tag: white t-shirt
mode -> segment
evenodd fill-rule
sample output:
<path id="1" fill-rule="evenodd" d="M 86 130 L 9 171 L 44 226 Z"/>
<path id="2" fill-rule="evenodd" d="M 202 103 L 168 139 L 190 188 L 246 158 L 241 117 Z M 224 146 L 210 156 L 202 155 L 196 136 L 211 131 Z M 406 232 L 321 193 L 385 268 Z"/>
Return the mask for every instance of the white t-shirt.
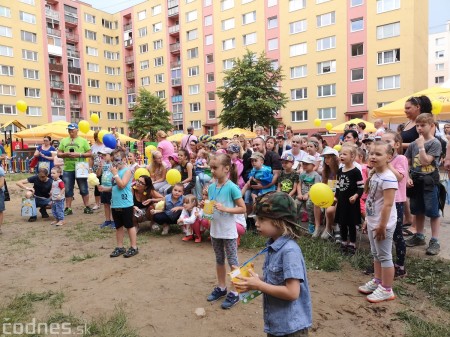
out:
<path id="1" fill-rule="evenodd" d="M 282 156 L 286 154 L 290 154 L 294 157 L 295 163 L 294 161 L 293 169 L 296 170 L 299 166 L 301 162 L 302 159 L 304 159 L 304 157 L 308 156 L 308 153 L 302 150 L 296 155 L 295 156 L 292 152 L 292 149 L 291 149 L 284 151 L 282 154 Z"/>
<path id="2" fill-rule="evenodd" d="M 368 196 L 366 202 L 366 215 L 368 227 L 368 230 L 372 230 L 378 226 L 381 218 L 381 214 L 384 201 L 383 192 L 386 189 L 398 189 L 398 182 L 394 174 L 389 170 L 387 170 L 382 173 L 374 173 L 370 181 Z M 391 212 L 385 229 L 391 229 L 396 226 L 397 216 L 395 202 L 391 208 Z"/>

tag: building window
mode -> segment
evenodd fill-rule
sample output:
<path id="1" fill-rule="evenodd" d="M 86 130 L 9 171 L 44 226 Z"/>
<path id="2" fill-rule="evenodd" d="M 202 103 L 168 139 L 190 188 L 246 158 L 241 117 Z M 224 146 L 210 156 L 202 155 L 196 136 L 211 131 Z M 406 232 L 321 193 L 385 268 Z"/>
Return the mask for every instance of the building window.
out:
<path id="1" fill-rule="evenodd" d="M 188 49 L 187 51 L 188 59 L 193 59 L 198 57 L 198 47 L 196 47 L 194 48 Z"/>
<path id="2" fill-rule="evenodd" d="M 14 57 L 13 56 L 13 48 L 8 46 L 0 45 L 0 56 Z"/>
<path id="3" fill-rule="evenodd" d="M 205 38 L 205 45 L 212 45 L 214 40 L 213 41 L 213 36 L 211 33 L 210 35 L 206 35 Z"/>
<path id="4" fill-rule="evenodd" d="M 229 30 L 234 28 L 235 26 L 235 19 L 233 18 L 229 18 L 231 19 L 222 20 L 221 25 L 223 31 Z"/>
<path id="5" fill-rule="evenodd" d="M 85 32 L 85 38 L 91 40 L 96 40 L 96 32 L 89 30 L 86 29 Z"/>
<path id="6" fill-rule="evenodd" d="M 208 92 L 207 95 L 208 101 L 215 101 L 215 92 Z"/>
<path id="7" fill-rule="evenodd" d="M 216 117 L 216 111 L 214 110 L 208 110 L 208 119 L 215 119 Z"/>
<path id="8" fill-rule="evenodd" d="M 164 65 L 163 57 L 156 57 L 154 60 L 154 65 L 155 67 L 159 67 Z"/>
<path id="9" fill-rule="evenodd" d="M 289 12 L 302 9 L 306 7 L 306 0 L 289 0 Z"/>
<path id="10" fill-rule="evenodd" d="M 377 87 L 379 91 L 383 90 L 387 90 L 396 89 L 400 88 L 400 75 L 392 75 L 394 76 L 379 77 L 377 80 Z"/>
<path id="11" fill-rule="evenodd" d="M 162 6 L 161 5 L 157 5 L 151 8 L 152 16 L 154 16 L 160 14 L 162 10 Z"/>
<path id="12" fill-rule="evenodd" d="M 319 108 L 318 111 L 318 118 L 322 120 L 335 119 L 336 119 L 336 108 L 334 107 L 329 107 L 327 108 Z"/>
<path id="13" fill-rule="evenodd" d="M 435 64 L 435 70 L 438 71 L 444 70 L 444 63 L 438 63 L 440 64 Z"/>
<path id="14" fill-rule="evenodd" d="M 440 50 L 435 52 L 435 57 L 438 58 L 444 58 L 445 54 L 445 51 L 444 50 Z"/>
<path id="15" fill-rule="evenodd" d="M 235 38 L 230 38 L 232 39 L 223 40 L 222 43 L 222 50 L 227 51 L 225 50 L 229 50 L 235 48 Z"/>
<path id="16" fill-rule="evenodd" d="M 377 64 L 379 65 L 400 62 L 400 49 L 393 49 L 395 50 L 390 50 L 379 52 L 378 51 Z"/>
<path id="17" fill-rule="evenodd" d="M 221 10 L 224 11 L 230 9 L 234 7 L 234 0 L 221 0 Z"/>
<path id="18" fill-rule="evenodd" d="M 359 18 L 351 20 L 350 25 L 350 31 L 353 32 L 360 31 L 364 29 L 364 22 L 363 18 Z"/>
<path id="19" fill-rule="evenodd" d="M 248 34 L 244 35 L 243 36 L 243 45 L 245 46 L 249 45 L 254 44 L 256 43 L 257 37 L 255 32 L 251 33 Z"/>
<path id="20" fill-rule="evenodd" d="M 306 54 L 307 52 L 307 44 L 308 43 L 305 42 L 301 43 L 293 45 L 290 46 L 290 57 L 292 57 Z"/>
<path id="21" fill-rule="evenodd" d="M 147 36 L 147 27 L 141 27 L 143 28 L 139 28 L 138 32 L 138 36 L 140 37 L 144 37 Z"/>
<path id="22" fill-rule="evenodd" d="M 290 78 L 292 79 L 306 77 L 307 75 L 307 65 L 300 65 L 302 66 L 298 66 L 292 67 L 290 69 Z"/>
<path id="23" fill-rule="evenodd" d="M 362 43 L 359 43 L 351 45 L 351 54 L 353 57 L 356 56 L 360 56 L 364 54 L 364 44 Z"/>
<path id="24" fill-rule="evenodd" d="M 393 37 L 401 35 L 400 34 L 400 24 L 401 23 L 398 22 L 394 23 L 384 25 L 378 26 L 377 27 L 377 39 L 384 39 Z"/>
<path id="25" fill-rule="evenodd" d="M 195 84 L 193 85 L 189 85 L 188 87 L 189 95 L 194 95 L 199 94 L 200 88 L 199 84 Z"/>
<path id="26" fill-rule="evenodd" d="M 207 7 L 212 5 L 212 0 L 204 0 L 204 6 Z"/>
<path id="27" fill-rule="evenodd" d="M 334 84 L 328 84 L 326 85 L 322 85 L 318 86 L 318 97 L 324 97 L 335 96 L 336 94 L 336 85 Z"/>
<path id="28" fill-rule="evenodd" d="M 94 56 L 98 56 L 98 49 L 96 48 L 91 47 L 87 46 L 86 49 L 86 51 L 87 55 Z"/>
<path id="29" fill-rule="evenodd" d="M 14 76 L 14 67 L 12 66 L 0 65 L 0 76 Z"/>
<path id="30" fill-rule="evenodd" d="M 359 105 L 363 105 L 364 103 L 364 94 L 362 93 L 352 93 L 351 96 L 351 104 L 352 106 Z"/>
<path id="31" fill-rule="evenodd" d="M 14 105 L 0 104 L 0 114 L 17 115 L 16 107 Z"/>
<path id="32" fill-rule="evenodd" d="M 166 98 L 165 97 L 165 90 L 159 90 L 161 91 L 156 91 L 155 94 L 156 96 L 162 99 Z"/>
<path id="33" fill-rule="evenodd" d="M 25 87 L 24 89 L 25 97 L 36 98 L 40 98 L 40 89 L 36 88 L 31 88 Z"/>
<path id="34" fill-rule="evenodd" d="M 145 44 L 141 44 L 139 47 L 139 50 L 140 54 L 148 52 L 149 48 L 148 49 L 148 45 L 146 42 Z"/>
<path id="35" fill-rule="evenodd" d="M 305 86 L 304 88 L 300 88 L 294 89 L 291 90 L 291 100 L 299 100 L 306 99 L 307 97 L 307 89 Z"/>
<path id="36" fill-rule="evenodd" d="M 16 94 L 16 87 L 13 85 L 8 85 L 0 84 L 0 95 L 13 96 L 17 95 Z M 26 89 L 28 88 L 25 88 L 25 93 L 27 92 Z"/>
<path id="37" fill-rule="evenodd" d="M 355 69 L 351 69 L 351 81 L 359 81 L 364 79 L 364 69 L 362 68 L 357 68 Z"/>
<path id="38" fill-rule="evenodd" d="M 377 13 L 381 13 L 398 9 L 400 8 L 400 0 L 377 0 Z"/>
<path id="39" fill-rule="evenodd" d="M 277 50 L 278 48 L 278 38 L 273 38 L 275 39 L 269 39 L 268 42 L 268 49 L 269 51 L 273 50 Z"/>
<path id="40" fill-rule="evenodd" d="M 294 122 L 303 122 L 308 120 L 307 114 L 307 110 L 299 110 L 295 111 L 291 111 L 291 121 Z"/>
<path id="41" fill-rule="evenodd" d="M 362 0 L 351 0 L 351 2 L 350 7 L 354 7 L 362 5 L 365 2 Z"/>
<path id="42" fill-rule="evenodd" d="M 164 81 L 164 74 L 160 73 L 162 74 L 156 74 L 155 77 L 155 83 L 163 83 Z"/>
<path id="43" fill-rule="evenodd" d="M 320 39 L 317 40 L 317 51 L 320 51 L 335 48 L 336 46 L 336 37 L 334 36 L 330 36 L 332 37 L 328 37 Z"/>
<path id="44" fill-rule="evenodd" d="M 214 55 L 212 54 L 207 54 L 206 57 L 206 63 L 209 64 L 214 62 Z"/>
<path id="45" fill-rule="evenodd" d="M 187 40 L 189 41 L 193 41 L 191 40 L 197 39 L 198 35 L 198 30 L 196 29 L 192 29 L 194 30 L 187 31 L 186 36 L 187 34 Z"/>
<path id="46" fill-rule="evenodd" d="M 268 18 L 268 29 L 272 29 L 278 27 L 278 20 L 277 16 L 272 17 Z"/>
<path id="47" fill-rule="evenodd" d="M 256 11 L 251 11 L 253 12 L 246 13 L 242 15 L 242 24 L 244 25 L 252 23 L 256 21 Z"/>
<path id="48" fill-rule="evenodd" d="M 152 28 L 153 32 L 158 32 L 162 31 L 162 23 L 160 22 L 158 23 L 156 23 L 152 25 Z"/>
<path id="49" fill-rule="evenodd" d="M 24 22 L 32 24 L 36 24 L 36 16 L 32 14 L 20 11 L 20 20 Z"/>
<path id="50" fill-rule="evenodd" d="M 141 11 L 137 13 L 138 19 L 140 21 L 145 19 L 146 17 L 146 10 L 142 10 L 144 11 Z"/>
<path id="51" fill-rule="evenodd" d="M 99 72 L 99 64 L 98 64 L 87 62 L 87 70 L 91 72 Z"/>
<path id="52" fill-rule="evenodd" d="M 195 121 L 191 121 L 191 125 L 194 129 L 195 130 L 200 130 L 201 128 L 201 121 L 199 120 L 193 120 Z"/>
<path id="53" fill-rule="evenodd" d="M 0 6 L 0 16 L 7 17 L 11 18 L 11 13 L 10 8 L 2 6 Z"/>
<path id="54" fill-rule="evenodd" d="M 28 69 L 24 68 L 23 71 L 24 78 L 36 80 L 39 80 L 39 71 L 37 70 Z"/>
<path id="55" fill-rule="evenodd" d="M 144 76 L 146 77 L 142 77 L 141 80 L 141 85 L 144 86 L 150 85 L 150 77 L 148 76 Z"/>
<path id="56" fill-rule="evenodd" d="M 42 111 L 41 107 L 36 107 L 30 106 L 27 108 L 26 115 L 31 116 L 42 116 Z"/>
<path id="57" fill-rule="evenodd" d="M 30 32 L 21 30 L 21 37 L 22 41 L 30 42 L 32 43 L 36 43 L 37 41 L 37 34 L 35 33 Z"/>
<path id="58" fill-rule="evenodd" d="M 306 19 L 302 20 L 301 20 L 289 23 L 289 28 L 290 34 L 295 34 L 300 33 L 306 31 L 307 27 L 307 23 Z"/>
<path id="59" fill-rule="evenodd" d="M 198 76 L 199 74 L 199 66 L 195 66 L 193 67 L 189 67 L 188 70 L 188 76 L 191 77 Z"/>
<path id="60" fill-rule="evenodd" d="M 197 10 L 192 10 L 194 11 L 187 12 L 186 15 L 186 21 L 187 23 L 190 22 L 197 20 Z"/>
<path id="61" fill-rule="evenodd" d="M 435 41 L 435 46 L 444 46 L 446 43 L 446 38 L 444 37 L 439 37 L 441 38 L 436 38 Z"/>
<path id="62" fill-rule="evenodd" d="M 24 60 L 37 61 L 38 59 L 38 53 L 35 51 L 28 50 L 22 49 L 22 57 Z"/>
<path id="63" fill-rule="evenodd" d="M 94 95 L 89 95 L 89 103 L 94 104 L 100 104 L 101 100 L 100 101 L 100 96 Z"/>
<path id="64" fill-rule="evenodd" d="M 200 110 L 200 102 L 196 102 L 194 103 L 189 103 L 190 111 L 191 112 L 199 112 Z"/>
<path id="65" fill-rule="evenodd" d="M 153 41 L 154 49 L 155 50 L 162 49 L 163 47 L 163 40 L 161 39 L 159 40 Z"/>
<path id="66" fill-rule="evenodd" d="M 4 37 L 8 37 L 11 38 L 12 36 L 12 29 L 11 27 L 1 26 L 0 27 L 0 36 Z"/>
<path id="67" fill-rule="evenodd" d="M 439 76 L 435 77 L 435 84 L 445 83 L 444 82 L 444 76 Z"/>
<path id="68" fill-rule="evenodd" d="M 143 60 L 145 61 L 140 61 L 140 69 L 143 70 L 148 69 L 149 67 L 149 60 Z"/>
<path id="69" fill-rule="evenodd" d="M 97 23 L 96 22 L 96 17 L 93 15 L 86 13 L 85 14 L 85 22 L 93 24 Z"/>
<path id="70" fill-rule="evenodd" d="M 69 73 L 69 77 L 68 75 L 69 80 L 69 84 L 71 84 L 80 85 L 81 81 L 81 75 L 73 74 Z"/>
<path id="71" fill-rule="evenodd" d="M 122 120 L 123 118 L 123 113 L 113 112 L 107 112 L 108 121 L 109 120 Z"/>
<path id="72" fill-rule="evenodd" d="M 213 22 L 213 18 L 212 15 L 207 15 L 209 16 L 205 16 L 204 19 L 204 24 L 205 28 L 207 26 L 211 26 Z"/>
<path id="73" fill-rule="evenodd" d="M 267 3 L 267 5 L 269 8 L 277 5 L 278 4 L 278 0 L 268 0 Z"/>
<path id="74" fill-rule="evenodd" d="M 329 60 L 331 61 L 326 61 L 317 63 L 317 72 L 319 75 L 322 74 L 331 73 L 336 72 L 336 61 L 334 60 Z"/>
<path id="75" fill-rule="evenodd" d="M 215 81 L 215 77 L 214 73 L 207 73 L 206 79 L 207 77 L 207 83 L 210 83 Z"/>
<path id="76" fill-rule="evenodd" d="M 335 12 L 333 11 L 334 12 L 327 13 L 320 15 L 316 16 L 317 22 L 317 27 L 322 27 L 331 25 L 335 24 Z"/>

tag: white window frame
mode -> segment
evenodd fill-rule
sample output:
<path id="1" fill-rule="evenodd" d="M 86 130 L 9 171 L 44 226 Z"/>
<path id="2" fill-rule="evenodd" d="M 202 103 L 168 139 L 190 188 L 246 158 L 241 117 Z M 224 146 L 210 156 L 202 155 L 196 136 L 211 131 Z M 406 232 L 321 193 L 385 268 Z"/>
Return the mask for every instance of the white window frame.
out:
<path id="1" fill-rule="evenodd" d="M 144 44 L 139 45 L 139 52 L 140 54 L 147 53 L 149 50 L 148 43 L 144 43 Z"/>
<path id="2" fill-rule="evenodd" d="M 196 48 L 191 48 L 187 50 L 187 53 L 188 59 L 193 59 L 198 58 L 199 52 L 198 47 L 194 47 Z"/>
<path id="3" fill-rule="evenodd" d="M 12 38 L 12 28 L 10 27 L 4 26 L 0 26 L 0 36 L 3 37 Z"/>
<path id="4" fill-rule="evenodd" d="M 23 22 L 31 24 L 36 24 L 36 16 L 33 14 L 21 11 L 19 13 L 20 20 Z"/>
<path id="5" fill-rule="evenodd" d="M 89 95 L 88 98 L 89 103 L 92 104 L 101 104 L 101 97 L 98 95 Z"/>
<path id="6" fill-rule="evenodd" d="M 40 90 L 39 88 L 35 88 L 25 87 L 24 90 L 24 96 L 28 98 L 40 98 Z"/>
<path id="7" fill-rule="evenodd" d="M 4 65 L 0 65 L 0 76 L 10 76 L 8 77 L 14 76 L 14 66 Z"/>
<path id="8" fill-rule="evenodd" d="M 376 37 L 378 40 L 390 38 L 398 36 L 400 36 L 400 22 L 394 22 L 389 24 L 381 25 L 376 27 Z"/>
<path id="9" fill-rule="evenodd" d="M 86 47 L 86 54 L 90 56 L 94 56 L 97 57 L 98 55 L 98 49 L 93 47 L 87 46 Z"/>
<path id="10" fill-rule="evenodd" d="M 226 31 L 235 28 L 235 17 L 223 20 L 222 19 L 221 25 L 222 31 Z"/>
<path id="11" fill-rule="evenodd" d="M 231 38 L 222 41 L 222 50 L 225 51 L 230 50 L 235 48 L 235 38 Z"/>
<path id="12" fill-rule="evenodd" d="M 289 31 L 291 35 L 293 34 L 297 34 L 303 32 L 305 32 L 307 29 L 307 20 L 305 19 L 301 20 L 300 20 L 289 23 Z"/>
<path id="13" fill-rule="evenodd" d="M 16 96 L 16 87 L 17 86 L 13 85 L 0 84 L 0 95 L 7 96 Z"/>
<path id="14" fill-rule="evenodd" d="M 37 117 L 42 116 L 42 108 L 37 106 L 28 106 L 27 110 L 26 111 L 26 115 L 29 116 Z"/>
<path id="15" fill-rule="evenodd" d="M 0 46 L 0 56 L 10 57 L 14 57 L 14 55 L 13 48 L 9 46 L 1 45 Z"/>
<path id="16" fill-rule="evenodd" d="M 192 102 L 194 103 L 189 103 L 190 112 L 200 112 L 201 108 L 201 103 L 199 102 Z"/>
<path id="17" fill-rule="evenodd" d="M 351 93 L 351 106 L 359 106 L 364 105 L 364 94 L 363 92 L 359 92 L 357 93 Z M 355 103 L 354 100 L 354 96 L 355 98 L 357 94 L 359 98 L 359 95 L 362 95 L 362 102 L 360 103 Z"/>
<path id="18" fill-rule="evenodd" d="M 21 30 L 21 40 L 25 42 L 36 43 L 37 43 L 37 34 L 32 32 Z"/>
<path id="19" fill-rule="evenodd" d="M 292 101 L 303 100 L 307 99 L 308 97 L 308 92 L 307 87 L 302 87 L 304 88 L 299 88 L 291 89 L 291 93 L 290 97 Z"/>
<path id="20" fill-rule="evenodd" d="M 327 61 L 318 62 L 317 65 L 317 74 L 320 75 L 324 74 L 335 73 L 336 71 L 336 60 L 329 60 Z"/>
<path id="21" fill-rule="evenodd" d="M 330 84 L 317 85 L 317 97 L 320 98 L 327 97 L 331 97 L 336 96 L 336 84 L 334 83 Z"/>
<path id="22" fill-rule="evenodd" d="M 336 119 L 336 107 L 326 107 L 324 108 L 318 108 L 318 118 L 322 120 L 332 120 Z M 327 115 L 329 115 L 329 117 L 324 117 Z"/>
<path id="23" fill-rule="evenodd" d="M 399 9 L 400 7 L 400 0 L 377 0 L 376 6 L 377 4 L 377 14 L 378 14 Z"/>
<path id="24" fill-rule="evenodd" d="M 155 5 L 157 6 L 153 6 L 151 9 L 152 16 L 154 16 L 160 14 L 161 14 L 162 10 L 162 6 L 160 5 Z"/>
<path id="25" fill-rule="evenodd" d="M 155 83 L 164 83 L 164 73 L 158 73 L 160 74 L 155 74 Z"/>
<path id="26" fill-rule="evenodd" d="M 297 123 L 298 122 L 304 122 L 308 121 L 308 110 L 293 110 L 295 111 L 291 111 L 291 122 Z"/>
<path id="27" fill-rule="evenodd" d="M 186 37 L 187 41 L 191 41 L 197 39 L 198 37 L 198 29 L 193 29 L 186 32 Z"/>
<path id="28" fill-rule="evenodd" d="M 289 10 L 289 12 L 292 12 L 298 10 L 304 9 L 306 6 L 306 0 L 289 0 L 288 6 Z"/>
<path id="29" fill-rule="evenodd" d="M 221 0 L 221 4 L 220 2 L 221 7 L 221 11 L 225 11 L 234 7 L 234 0 Z"/>
<path id="30" fill-rule="evenodd" d="M 317 27 L 324 27 L 328 26 L 333 25 L 336 23 L 336 16 L 335 11 L 330 12 L 319 15 L 317 15 L 316 18 Z"/>
<path id="31" fill-rule="evenodd" d="M 200 85 L 198 84 L 194 84 L 192 85 L 188 85 L 188 94 L 191 95 L 196 95 L 200 93 Z"/>
<path id="32" fill-rule="evenodd" d="M 202 127 L 201 120 L 193 120 L 192 122 L 191 120 L 191 125 L 194 129 L 195 130 L 201 130 Z"/>
<path id="33" fill-rule="evenodd" d="M 148 76 L 144 76 L 146 77 L 142 77 L 141 80 L 141 84 L 142 86 L 146 86 L 150 85 L 150 77 Z"/>
<path id="34" fill-rule="evenodd" d="M 228 70 L 233 68 L 235 63 L 234 59 L 226 59 L 224 60 L 223 61 L 223 70 Z"/>
<path id="35" fill-rule="evenodd" d="M 87 81 L 88 87 L 93 88 L 100 88 L 100 83 L 99 85 L 100 81 L 97 79 L 92 79 L 88 78 Z"/>
<path id="36" fill-rule="evenodd" d="M 205 38 L 205 44 L 206 46 L 211 45 L 214 43 L 214 39 L 213 34 L 208 34 L 210 35 L 206 35 Z"/>
<path id="37" fill-rule="evenodd" d="M 301 65 L 299 66 L 295 66 L 290 68 L 290 79 L 302 78 L 307 76 L 307 65 Z"/>
<path id="38" fill-rule="evenodd" d="M 215 82 L 215 76 L 214 72 L 210 72 L 212 73 L 207 73 L 206 76 L 207 83 L 210 83 Z"/>
<path id="39" fill-rule="evenodd" d="M 364 55 L 364 43 L 362 42 L 358 43 L 356 43 L 351 45 L 350 47 L 351 49 L 350 51 L 351 57 L 359 57 Z M 359 54 L 353 55 L 353 50 L 354 46 L 356 47 L 355 51 L 359 50 L 357 49 L 360 49 L 355 46 L 359 46 L 362 45 L 363 50 L 361 54 Z"/>
<path id="40" fill-rule="evenodd" d="M 152 30 L 154 33 L 159 32 L 161 32 L 163 27 L 161 22 L 159 22 L 152 25 Z"/>
<path id="41" fill-rule="evenodd" d="M 197 10 L 191 10 L 193 11 L 186 12 L 186 23 L 187 23 L 197 20 L 198 16 L 198 14 Z"/>
<path id="42" fill-rule="evenodd" d="M 153 49 L 155 50 L 162 49 L 163 47 L 163 41 L 164 40 L 161 39 L 153 41 Z"/>
<path id="43" fill-rule="evenodd" d="M 377 65 L 391 64 L 394 63 L 400 62 L 400 47 L 396 49 L 382 51 L 377 53 Z"/>
<path id="44" fill-rule="evenodd" d="M 199 76 L 200 70 L 199 66 L 192 66 L 194 67 L 189 67 L 188 70 L 188 77 L 194 77 Z"/>
<path id="45" fill-rule="evenodd" d="M 350 76 L 351 82 L 355 82 L 362 81 L 364 80 L 365 76 L 364 68 L 360 67 L 361 68 L 355 68 L 351 69 L 351 74 Z M 362 71 L 362 78 L 356 79 L 352 78 L 354 77 L 354 73 L 359 72 Z"/>
<path id="46" fill-rule="evenodd" d="M 6 17 L 11 18 L 11 11 L 9 7 L 1 6 L 0 7 L 0 17 Z"/>
<path id="47" fill-rule="evenodd" d="M 144 37 L 148 35 L 147 27 L 145 26 L 146 27 L 142 27 L 138 29 L 138 35 L 140 38 Z"/>
<path id="48" fill-rule="evenodd" d="M 316 40 L 316 51 L 322 51 L 336 48 L 336 36 L 328 36 L 330 37 L 326 37 L 319 39 Z"/>
<path id="49" fill-rule="evenodd" d="M 213 19 L 212 15 L 208 15 L 204 17 L 204 25 L 205 27 L 210 26 L 213 24 Z"/>
<path id="50" fill-rule="evenodd" d="M 257 36 L 256 32 L 251 32 L 253 33 L 250 33 L 243 35 L 243 45 L 246 46 L 254 44 L 258 43 L 257 42 Z"/>
<path id="51" fill-rule="evenodd" d="M 350 32 L 355 32 L 364 30 L 364 18 L 362 17 L 358 18 L 356 18 L 351 20 L 350 23 Z M 362 23 L 361 27 L 357 27 L 355 28 L 354 29 L 353 24 L 361 22 L 363 22 Z"/>
<path id="52" fill-rule="evenodd" d="M 290 50 L 289 56 L 292 57 L 303 55 L 307 54 L 307 43 L 305 42 L 301 42 L 303 43 L 300 43 L 292 45 L 289 46 Z"/>
<path id="53" fill-rule="evenodd" d="M 377 89 L 378 91 L 391 90 L 399 89 L 400 87 L 400 75 L 392 75 L 390 76 L 378 77 L 377 80 Z M 392 80 L 393 84 L 393 86 L 391 87 L 386 87 L 386 83 L 384 83 L 388 80 Z"/>
<path id="54" fill-rule="evenodd" d="M 39 80 L 39 71 L 37 70 L 24 68 L 23 71 L 24 78 L 34 80 Z"/>
<path id="55" fill-rule="evenodd" d="M 99 64 L 88 62 L 87 63 L 87 71 L 94 72 L 98 73 L 99 71 Z"/>
<path id="56" fill-rule="evenodd" d="M 146 19 L 147 15 L 146 14 L 146 10 L 142 10 L 144 11 L 141 11 L 137 13 L 137 17 L 138 21 L 140 21 Z"/>
<path id="57" fill-rule="evenodd" d="M 140 61 L 140 70 L 144 70 L 149 69 L 150 66 L 149 61 L 150 60 L 142 60 L 144 61 Z"/>
<path id="58" fill-rule="evenodd" d="M 267 19 L 267 29 L 273 29 L 278 27 L 278 17 L 276 16 L 272 16 Z"/>
<path id="59" fill-rule="evenodd" d="M 440 71 L 444 70 L 445 64 L 443 63 L 437 63 L 439 64 L 435 64 L 435 69 L 436 71 Z"/>
<path id="60" fill-rule="evenodd" d="M 242 14 L 242 25 L 245 25 L 250 24 L 256 22 L 256 11 L 251 11 L 253 12 L 250 12 Z"/>
<path id="61" fill-rule="evenodd" d="M 267 45 L 267 49 L 270 51 L 274 50 L 278 50 L 279 46 L 279 42 L 278 38 L 274 38 L 272 39 L 268 39 Z"/>

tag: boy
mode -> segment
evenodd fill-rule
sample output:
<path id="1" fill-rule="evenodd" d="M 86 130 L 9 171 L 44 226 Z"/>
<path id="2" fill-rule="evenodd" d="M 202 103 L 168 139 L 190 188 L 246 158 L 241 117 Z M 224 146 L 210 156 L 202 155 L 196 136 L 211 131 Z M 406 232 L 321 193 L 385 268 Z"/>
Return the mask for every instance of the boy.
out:
<path id="1" fill-rule="evenodd" d="M 262 278 L 252 271 L 250 277 L 238 277 L 239 281 L 234 283 L 236 289 L 242 292 L 253 290 L 260 290 L 264 295 L 264 330 L 268 336 L 293 336 L 297 337 L 308 336 L 308 330 L 312 324 L 312 309 L 305 262 L 300 248 L 295 240 L 297 236 L 298 226 L 296 222 L 297 214 L 297 205 L 293 199 L 283 192 L 270 192 L 257 198 L 256 205 L 256 226 L 261 235 L 268 238 Z"/>
<path id="2" fill-rule="evenodd" d="M 301 160 L 302 165 L 303 169 L 303 173 L 300 174 L 298 187 L 297 190 L 297 198 L 300 203 L 300 208 L 304 205 L 308 214 L 308 218 L 309 224 L 308 228 L 310 234 L 313 234 L 313 237 L 318 237 L 320 229 L 320 219 L 317 219 L 319 223 L 315 226 L 314 209 L 314 205 L 311 200 L 309 196 L 309 191 L 312 185 L 316 183 L 321 181 L 320 175 L 314 170 L 316 162 L 316 158 L 314 156 L 308 155 Z"/>
<path id="3" fill-rule="evenodd" d="M 52 213 L 56 220 L 52 222 L 51 225 L 61 226 L 64 225 L 64 216 L 65 216 L 64 212 L 65 192 L 65 185 L 63 181 L 62 181 L 60 177 L 62 173 L 62 169 L 56 166 L 51 169 L 51 176 L 53 180 L 52 184 L 52 188 L 50 193 L 52 202 Z"/>
<path id="4" fill-rule="evenodd" d="M 434 124 L 434 120 L 432 115 L 427 113 L 421 113 L 416 120 L 416 126 L 419 136 L 415 141 L 410 144 L 405 153 L 409 163 L 410 171 L 410 177 L 407 182 L 407 194 L 410 199 L 410 206 L 411 214 L 415 215 L 415 223 L 417 231 L 410 239 L 406 240 L 406 246 L 411 247 L 425 245 L 424 226 L 425 216 L 430 217 L 431 231 L 431 237 L 428 248 L 426 250 L 426 255 L 437 255 L 440 251 L 440 245 L 438 240 L 438 236 L 440 224 L 439 201 L 439 180 L 438 161 L 441 155 L 442 150 L 441 143 L 433 135 L 432 128 Z"/>
<path id="5" fill-rule="evenodd" d="M 279 177 L 277 183 L 277 187 L 278 185 L 277 191 L 281 191 L 289 194 L 289 196 L 294 197 L 297 192 L 297 188 L 299 181 L 299 177 L 298 173 L 293 170 L 293 166 L 295 160 L 292 154 L 286 153 L 281 156 L 283 170 Z"/>
<path id="6" fill-rule="evenodd" d="M 97 169 L 96 175 L 101 177 L 101 185 L 97 187 L 100 192 L 101 202 L 104 206 L 105 219 L 104 223 L 100 225 L 100 228 L 104 228 L 109 226 L 110 228 L 115 229 L 115 223 L 111 219 L 111 212 L 112 184 L 113 176 L 110 170 L 112 166 L 111 155 L 112 151 L 113 150 L 107 147 L 104 147 L 98 151 L 98 157 L 100 158 L 100 162 Z"/>

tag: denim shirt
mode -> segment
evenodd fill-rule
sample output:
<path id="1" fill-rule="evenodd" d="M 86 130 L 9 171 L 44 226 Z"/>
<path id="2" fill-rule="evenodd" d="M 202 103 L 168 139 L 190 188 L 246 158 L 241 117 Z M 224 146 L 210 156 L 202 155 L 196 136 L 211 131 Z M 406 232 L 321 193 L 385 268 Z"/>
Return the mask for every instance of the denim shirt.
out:
<path id="1" fill-rule="evenodd" d="M 183 206 L 184 202 L 184 197 L 183 195 L 179 198 L 177 202 L 174 203 L 172 200 L 172 194 L 169 194 L 165 196 L 165 207 L 164 211 L 167 216 L 173 221 L 176 222 L 181 213 L 181 210 L 176 212 L 172 212 L 172 208 L 176 207 Z"/>
<path id="2" fill-rule="evenodd" d="M 264 282 L 274 285 L 286 285 L 285 279 L 296 279 L 300 280 L 300 295 L 296 300 L 292 301 L 283 300 L 266 294 L 264 294 L 264 332 L 277 336 L 287 335 L 312 326 L 312 307 L 307 277 L 305 262 L 300 248 L 294 240 L 287 236 L 281 236 L 275 242 L 271 239 L 267 241 L 268 250 L 264 264 L 263 269 Z"/>

